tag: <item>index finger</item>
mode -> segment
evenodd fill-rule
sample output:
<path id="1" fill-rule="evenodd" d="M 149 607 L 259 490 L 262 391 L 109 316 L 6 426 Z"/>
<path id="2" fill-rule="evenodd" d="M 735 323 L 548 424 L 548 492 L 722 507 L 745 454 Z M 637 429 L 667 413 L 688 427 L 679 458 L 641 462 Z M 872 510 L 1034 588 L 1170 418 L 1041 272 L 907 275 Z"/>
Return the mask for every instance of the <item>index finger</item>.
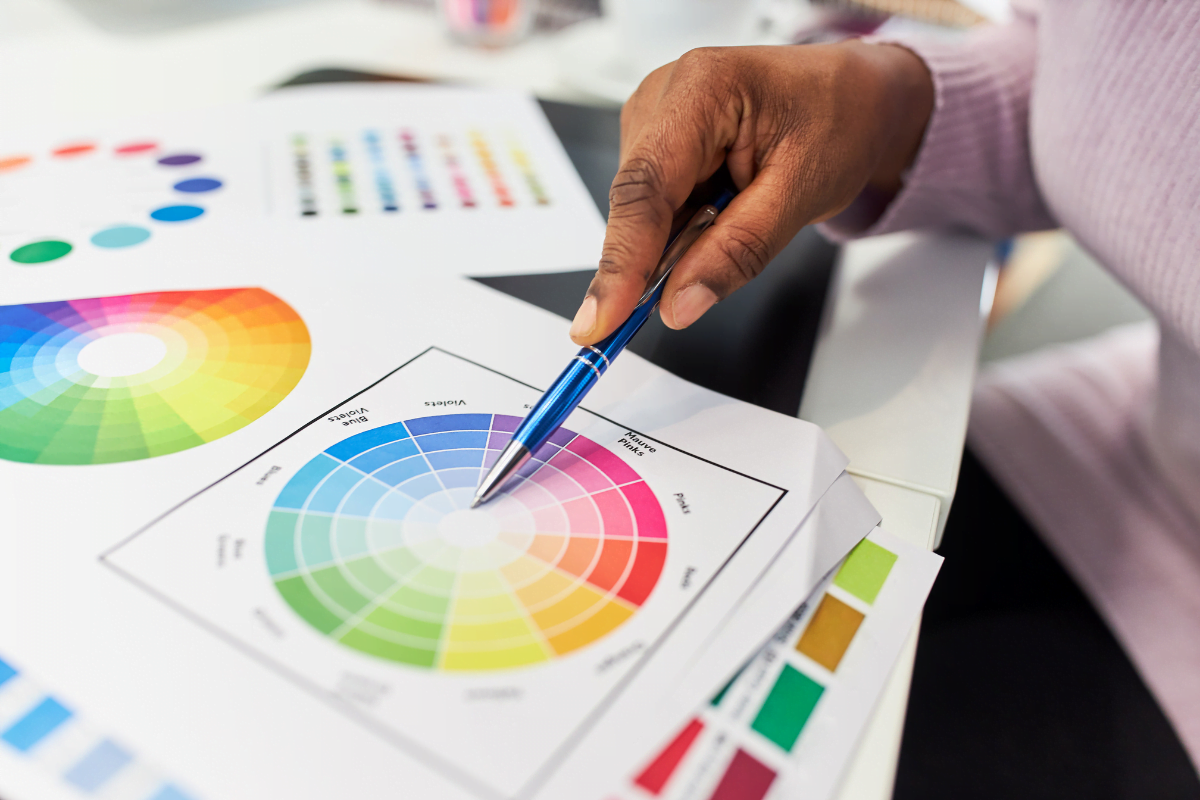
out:
<path id="1" fill-rule="evenodd" d="M 713 174 L 724 160 L 725 148 L 733 140 L 737 129 L 736 110 L 714 102 L 712 92 L 697 92 L 686 84 L 694 79 L 676 70 L 672 75 L 661 102 L 626 150 L 611 188 L 609 219 L 600 264 L 571 328 L 570 335 L 577 344 L 592 344 L 606 337 L 629 316 L 644 291 L 666 245 L 675 211 L 682 205 L 695 186 Z"/>

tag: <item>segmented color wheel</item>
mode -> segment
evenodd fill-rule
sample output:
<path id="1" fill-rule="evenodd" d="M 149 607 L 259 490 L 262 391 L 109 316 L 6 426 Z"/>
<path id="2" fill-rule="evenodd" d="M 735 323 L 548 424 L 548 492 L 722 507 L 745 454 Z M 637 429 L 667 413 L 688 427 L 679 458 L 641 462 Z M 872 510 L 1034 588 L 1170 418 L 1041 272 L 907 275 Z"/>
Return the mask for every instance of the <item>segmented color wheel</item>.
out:
<path id="1" fill-rule="evenodd" d="M 304 323 L 290 306 L 262 288 L 150 293 L 0 307 L 0 459 L 51 464 L 91 464 L 135 460 L 180 451 L 228 435 L 266 413 L 293 389 L 303 375 L 309 360 L 310 340 Z M 115 363 L 117 367 L 90 371 L 80 364 L 84 364 Z M 132 361 L 120 351 L 132 346 Z"/>
<path id="2" fill-rule="evenodd" d="M 329 447 L 302 467 L 283 488 L 269 517 L 265 543 L 266 563 L 277 588 L 289 606 L 320 632 L 362 652 L 404 664 L 447 670 L 488 670 L 531 664 L 555 658 L 599 639 L 627 620 L 651 593 L 662 570 L 667 548 L 667 528 L 660 504 L 644 481 L 624 461 L 589 439 L 562 428 L 534 457 L 504 493 L 478 509 L 468 509 L 476 486 L 520 421 L 518 417 L 484 414 L 453 414 L 414 419 L 366 430 Z"/>

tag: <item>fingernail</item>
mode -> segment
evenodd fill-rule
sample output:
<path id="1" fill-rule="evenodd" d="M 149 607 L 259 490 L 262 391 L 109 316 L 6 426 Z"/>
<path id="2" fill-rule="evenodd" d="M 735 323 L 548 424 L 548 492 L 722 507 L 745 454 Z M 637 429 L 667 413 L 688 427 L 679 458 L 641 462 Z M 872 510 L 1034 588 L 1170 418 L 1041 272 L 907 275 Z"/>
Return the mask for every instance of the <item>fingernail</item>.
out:
<path id="1" fill-rule="evenodd" d="M 573 320 L 569 333 L 572 338 L 584 337 L 591 333 L 596 324 L 597 314 L 597 302 L 594 296 L 586 296 Z"/>
<path id="2" fill-rule="evenodd" d="M 684 328 L 692 324 L 716 303 L 718 299 L 714 292 L 702 284 L 697 283 L 688 286 L 676 293 L 671 306 L 674 328 Z"/>

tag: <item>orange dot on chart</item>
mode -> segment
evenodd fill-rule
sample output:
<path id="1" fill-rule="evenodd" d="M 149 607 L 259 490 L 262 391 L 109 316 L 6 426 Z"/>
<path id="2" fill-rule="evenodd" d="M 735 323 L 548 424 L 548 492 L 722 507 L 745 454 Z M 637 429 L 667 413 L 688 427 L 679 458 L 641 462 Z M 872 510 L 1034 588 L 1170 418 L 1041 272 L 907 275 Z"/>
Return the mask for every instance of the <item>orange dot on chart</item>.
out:
<path id="1" fill-rule="evenodd" d="M 156 142 L 148 141 L 141 141 L 139 142 L 133 142 L 114 148 L 114 152 L 119 155 L 132 155 L 145 154 L 157 150 L 159 146 Z"/>
<path id="2" fill-rule="evenodd" d="M 15 156 L 0 158 L 0 172 L 14 170 L 24 166 L 31 162 L 31 157 L 23 155 L 21 156 Z"/>
<path id="3" fill-rule="evenodd" d="M 57 157 L 72 157 L 92 152 L 96 149 L 96 145 L 92 143 L 76 143 L 58 148 L 52 151 L 52 154 Z"/>

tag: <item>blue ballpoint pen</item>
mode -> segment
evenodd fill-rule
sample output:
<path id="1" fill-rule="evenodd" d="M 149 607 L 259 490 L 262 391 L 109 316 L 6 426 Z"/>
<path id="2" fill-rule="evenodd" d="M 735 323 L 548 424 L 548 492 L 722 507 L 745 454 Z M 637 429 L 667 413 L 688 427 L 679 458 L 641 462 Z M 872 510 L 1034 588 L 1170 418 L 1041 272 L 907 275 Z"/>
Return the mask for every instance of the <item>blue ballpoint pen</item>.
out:
<path id="1" fill-rule="evenodd" d="M 711 224 L 733 197 L 732 190 L 725 190 L 710 204 L 703 206 L 667 245 L 646 290 L 628 319 L 607 337 L 594 345 L 585 345 L 529 412 L 478 487 L 471 507 L 475 508 L 495 496 L 562 424 L 649 318 L 659 303 L 668 277 L 674 266 L 687 250 Z"/>

